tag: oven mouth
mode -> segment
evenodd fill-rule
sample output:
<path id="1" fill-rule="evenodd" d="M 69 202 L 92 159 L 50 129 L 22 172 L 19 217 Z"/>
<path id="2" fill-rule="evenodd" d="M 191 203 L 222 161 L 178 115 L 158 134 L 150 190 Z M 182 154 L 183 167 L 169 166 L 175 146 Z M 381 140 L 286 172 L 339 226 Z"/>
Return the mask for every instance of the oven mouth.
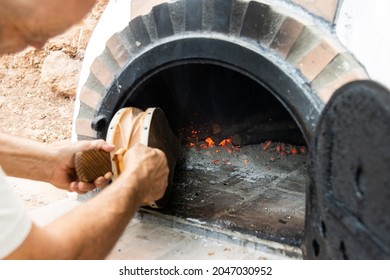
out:
<path id="1" fill-rule="evenodd" d="M 307 179 L 307 147 L 305 138 L 300 126 L 290 112 L 272 90 L 263 83 L 256 80 L 243 70 L 218 62 L 207 60 L 186 60 L 169 64 L 152 71 L 142 78 L 129 91 L 119 107 L 137 107 L 143 109 L 151 107 L 159 107 L 163 109 L 172 128 L 182 141 L 183 151 L 176 167 L 170 201 L 164 209 L 158 210 L 158 214 L 188 222 L 202 227 L 206 225 L 216 231 L 220 230 L 238 233 L 246 236 L 274 241 L 295 246 L 302 245 L 304 228 L 305 194 Z M 254 126 L 264 124 L 271 127 L 281 123 L 291 123 L 296 125 L 280 138 L 276 135 L 258 135 L 265 131 L 256 132 L 251 142 L 237 144 L 232 142 L 233 131 L 244 136 Z M 223 132 L 215 133 L 215 126 Z M 213 145 L 207 139 L 213 139 Z"/>
<path id="2" fill-rule="evenodd" d="M 109 121 L 118 110 L 126 106 L 132 106 L 136 105 L 142 108 L 147 107 L 136 103 L 133 94 L 150 79 L 161 72 L 184 65 L 194 65 L 199 64 L 219 66 L 223 69 L 230 69 L 247 77 L 265 88 L 279 100 L 290 114 L 301 129 L 306 142 L 310 142 L 318 117 L 323 105 L 317 96 L 313 95 L 298 72 L 290 67 L 286 62 L 275 56 L 260 49 L 254 50 L 248 45 L 242 46 L 234 42 L 228 41 L 222 38 L 208 38 L 206 33 L 201 35 L 204 37 L 186 37 L 176 38 L 171 41 L 164 41 L 146 50 L 134 58 L 121 72 L 115 79 L 102 99 L 95 113 L 95 117 L 92 123 L 92 127 L 97 133 L 97 138 L 105 138 Z M 92 85 L 96 83 L 92 80 L 86 82 Z"/>
<path id="3" fill-rule="evenodd" d="M 174 132 L 194 122 L 202 122 L 214 120 L 220 121 L 234 119 L 256 114 L 260 111 L 268 111 L 268 119 L 288 119 L 296 124 L 302 134 L 303 139 L 299 139 L 298 142 L 308 142 L 311 135 L 309 129 L 301 124 L 302 115 L 293 111 L 291 104 L 283 99 L 276 91 L 250 73 L 238 67 L 223 62 L 204 59 L 188 59 L 181 61 L 176 61 L 156 68 L 140 78 L 138 82 L 134 83 L 114 110 L 115 112 L 124 107 L 134 107 L 145 109 L 152 107 L 160 107 L 165 113 Z M 278 114 L 269 112 L 278 106 Z"/>

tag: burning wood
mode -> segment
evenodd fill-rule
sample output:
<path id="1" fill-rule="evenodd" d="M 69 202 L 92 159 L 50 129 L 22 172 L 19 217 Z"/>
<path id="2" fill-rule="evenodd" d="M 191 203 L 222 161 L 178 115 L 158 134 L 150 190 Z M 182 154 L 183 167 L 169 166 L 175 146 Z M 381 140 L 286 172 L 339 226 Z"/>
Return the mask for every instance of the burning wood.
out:
<path id="1" fill-rule="evenodd" d="M 278 122 L 274 122 L 264 123 L 258 124 L 243 132 L 233 135 L 232 140 L 233 145 L 240 146 L 260 143 L 266 141 L 267 139 L 271 139 L 274 141 L 285 142 L 289 142 L 300 145 L 304 145 L 304 141 L 298 128 L 294 122 L 290 121 L 282 121 Z"/>
<path id="2" fill-rule="evenodd" d="M 292 121 L 272 121 L 267 120 L 262 123 L 257 122 L 262 119 L 259 114 L 258 116 L 244 120 L 243 122 L 234 124 L 229 126 L 225 125 L 221 125 L 214 122 L 212 125 L 203 123 L 203 124 L 194 125 L 184 128 L 180 131 L 180 137 L 186 147 L 200 151 L 204 150 L 204 154 L 208 157 L 213 165 L 228 165 L 232 164 L 230 160 L 236 158 L 243 145 L 259 144 L 259 153 L 269 153 L 269 162 L 273 162 L 284 157 L 307 153 L 307 149 L 301 134 L 296 124 Z M 251 163 L 244 158 L 239 161 L 245 166 Z M 227 135 L 224 139 L 219 137 Z M 228 134 L 234 132 L 233 136 Z M 257 123 L 253 123 L 255 118 Z M 235 130 L 241 130 L 239 133 Z"/>
<path id="3" fill-rule="evenodd" d="M 276 153 L 280 158 L 290 155 L 306 154 L 307 150 L 305 146 L 297 146 L 289 144 L 277 142 L 273 142 L 269 140 L 259 145 L 264 152 Z M 276 160 L 274 156 L 273 155 L 270 157 L 270 161 L 274 161 Z"/>
<path id="4" fill-rule="evenodd" d="M 270 111 L 268 112 L 264 112 L 247 117 L 238 119 L 233 119 L 226 122 L 225 123 L 213 122 L 205 127 L 199 134 L 199 140 L 202 141 L 209 137 L 211 137 L 214 142 L 219 143 L 225 139 L 229 138 L 233 135 L 247 130 L 253 127 L 258 124 L 267 122 L 268 121 L 275 116 L 276 112 Z"/>
<path id="5" fill-rule="evenodd" d="M 296 145 L 305 145 L 305 141 L 296 123 L 292 120 L 270 120 L 274 118 L 279 118 L 272 112 L 262 112 L 262 113 L 239 119 L 229 121 L 225 120 L 225 123 L 221 123 L 213 121 L 207 124 L 203 124 L 201 129 L 193 129 L 192 133 L 196 133 L 197 139 L 199 141 L 206 141 L 209 146 L 217 143 L 221 146 L 232 143 L 235 146 L 241 146 L 261 143 L 270 139 L 273 141 L 294 143 Z M 231 139 L 229 143 L 226 139 Z"/>

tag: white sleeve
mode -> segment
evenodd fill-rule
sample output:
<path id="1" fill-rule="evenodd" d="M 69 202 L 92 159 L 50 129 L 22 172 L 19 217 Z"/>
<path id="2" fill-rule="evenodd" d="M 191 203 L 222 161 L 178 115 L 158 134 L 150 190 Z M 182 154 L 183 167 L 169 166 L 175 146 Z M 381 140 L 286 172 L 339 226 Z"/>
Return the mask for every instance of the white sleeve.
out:
<path id="1" fill-rule="evenodd" d="M 0 259 L 2 259 L 11 253 L 21 245 L 31 230 L 32 221 L 20 198 L 17 195 L 11 188 L 8 183 L 3 171 L 0 166 Z"/>

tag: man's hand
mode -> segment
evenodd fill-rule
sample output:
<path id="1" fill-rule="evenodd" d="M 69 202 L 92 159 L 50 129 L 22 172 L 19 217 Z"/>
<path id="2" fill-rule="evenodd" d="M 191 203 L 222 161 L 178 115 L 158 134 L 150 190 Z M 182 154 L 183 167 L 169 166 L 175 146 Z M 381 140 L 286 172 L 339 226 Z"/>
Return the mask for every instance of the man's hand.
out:
<path id="1" fill-rule="evenodd" d="M 75 154 L 81 151 L 94 150 L 103 150 L 107 152 L 113 151 L 114 147 L 102 140 L 97 140 L 93 141 L 82 141 L 74 143 L 53 145 L 53 148 L 56 149 L 56 159 L 54 163 L 51 176 L 49 182 L 57 187 L 82 194 L 94 189 L 104 187 L 111 179 L 112 174 L 110 173 L 98 178 L 92 183 L 87 183 L 79 181 L 75 169 Z"/>
<path id="2" fill-rule="evenodd" d="M 168 167 L 166 155 L 161 150 L 148 147 L 141 144 L 137 144 L 125 153 L 124 159 L 124 170 L 120 176 L 123 181 L 130 182 L 136 193 L 136 201 L 138 202 L 139 206 L 146 205 L 159 199 L 163 196 L 167 187 L 168 183 L 169 168 Z"/>

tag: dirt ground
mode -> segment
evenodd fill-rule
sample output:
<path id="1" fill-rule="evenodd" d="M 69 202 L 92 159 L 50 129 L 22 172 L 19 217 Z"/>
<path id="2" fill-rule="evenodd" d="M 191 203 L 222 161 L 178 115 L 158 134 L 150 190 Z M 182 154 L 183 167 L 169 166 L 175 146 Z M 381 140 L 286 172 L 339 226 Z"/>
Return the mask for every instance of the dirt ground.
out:
<path id="1" fill-rule="evenodd" d="M 81 64 L 88 41 L 99 18 L 109 0 L 99 0 L 94 8 L 79 25 L 73 27 L 63 34 L 50 40 L 42 50 L 28 48 L 17 54 L 0 56 L 0 125 L 2 133 L 23 137 L 46 143 L 51 143 L 61 141 L 70 141 L 76 88 L 73 86 L 66 94 L 52 88 L 45 78 L 42 69 L 46 59 L 52 54 L 61 52 L 63 56 L 80 68 Z M 29 209 L 32 209 L 62 198 L 66 196 L 66 191 L 53 191 L 51 186 L 43 185 L 37 190 L 30 192 L 24 181 L 11 179 L 12 184 L 25 201 Z M 58 69 L 52 69 L 59 72 L 59 79 L 66 79 L 77 86 L 78 73 L 65 77 L 60 76 L 62 66 L 58 64 Z"/>

